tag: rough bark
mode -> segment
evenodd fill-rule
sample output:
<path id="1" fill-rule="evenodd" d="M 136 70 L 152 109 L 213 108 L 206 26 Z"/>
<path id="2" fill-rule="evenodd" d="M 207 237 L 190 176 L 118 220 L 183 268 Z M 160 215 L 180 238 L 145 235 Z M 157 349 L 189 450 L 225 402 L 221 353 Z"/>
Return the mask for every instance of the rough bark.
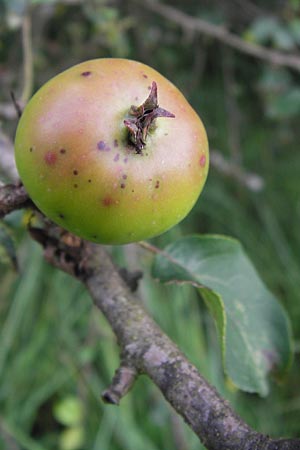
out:
<path id="1" fill-rule="evenodd" d="M 24 187 L 20 184 L 17 185 L 11 184 L 0 187 L 0 219 L 14 210 L 23 208 L 29 206 L 31 203 L 29 199 L 28 195 Z"/>

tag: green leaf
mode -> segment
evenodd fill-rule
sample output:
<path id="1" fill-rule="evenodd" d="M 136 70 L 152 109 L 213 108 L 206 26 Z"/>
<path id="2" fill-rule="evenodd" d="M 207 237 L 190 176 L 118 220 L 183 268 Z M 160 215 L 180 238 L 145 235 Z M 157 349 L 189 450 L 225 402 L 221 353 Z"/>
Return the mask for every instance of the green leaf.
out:
<path id="1" fill-rule="evenodd" d="M 281 305 L 265 286 L 259 277 L 239 242 L 231 238 L 213 235 L 196 235 L 182 238 L 171 244 L 160 254 L 155 259 L 153 267 L 153 276 L 163 282 L 189 283 L 198 288 L 208 307 L 214 316 L 219 333 L 222 349 L 223 361 L 225 373 L 237 387 L 248 392 L 256 392 L 262 395 L 267 395 L 269 387 L 268 376 L 271 372 L 281 377 L 285 374 L 291 362 L 291 341 L 289 321 Z"/>
<path id="2" fill-rule="evenodd" d="M 18 269 L 17 260 L 15 246 L 8 226 L 2 221 L 0 221 L 0 263 L 9 264 L 16 270 Z"/>

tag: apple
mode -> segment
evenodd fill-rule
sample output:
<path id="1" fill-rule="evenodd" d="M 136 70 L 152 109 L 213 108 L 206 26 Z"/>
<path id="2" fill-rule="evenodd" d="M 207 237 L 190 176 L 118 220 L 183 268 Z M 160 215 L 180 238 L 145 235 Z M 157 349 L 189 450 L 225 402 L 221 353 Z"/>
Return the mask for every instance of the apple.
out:
<path id="1" fill-rule="evenodd" d="M 55 223 L 78 236 L 91 241 L 106 244 L 123 244 L 146 239 L 161 234 L 182 220 L 193 207 L 202 190 L 208 173 L 209 159 L 207 136 L 202 121 L 179 90 L 168 80 L 155 70 L 144 64 L 131 60 L 115 58 L 104 58 L 87 61 L 74 66 L 54 77 L 39 89 L 25 107 L 17 128 L 15 143 L 15 158 L 20 177 L 31 199 L 41 211 Z"/>

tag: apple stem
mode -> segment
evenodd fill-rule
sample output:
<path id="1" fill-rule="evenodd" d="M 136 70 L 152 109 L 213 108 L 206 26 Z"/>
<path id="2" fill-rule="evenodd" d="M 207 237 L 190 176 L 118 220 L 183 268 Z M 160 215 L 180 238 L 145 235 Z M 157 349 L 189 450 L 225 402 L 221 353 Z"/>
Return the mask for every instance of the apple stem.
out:
<path id="1" fill-rule="evenodd" d="M 158 106 L 157 85 L 155 81 L 153 81 L 148 98 L 139 106 L 132 105 L 129 111 L 129 115 L 130 117 L 124 120 L 124 124 L 128 131 L 128 142 L 135 147 L 136 153 L 141 154 L 146 144 L 146 139 L 150 128 L 156 118 L 161 117 L 175 118 L 174 114 Z"/>

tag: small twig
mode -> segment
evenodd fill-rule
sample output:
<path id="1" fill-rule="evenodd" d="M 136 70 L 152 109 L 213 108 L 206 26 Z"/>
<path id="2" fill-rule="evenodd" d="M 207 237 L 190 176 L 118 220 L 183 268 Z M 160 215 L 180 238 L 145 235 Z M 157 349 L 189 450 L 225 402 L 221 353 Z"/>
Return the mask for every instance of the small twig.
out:
<path id="1" fill-rule="evenodd" d="M 134 367 L 130 367 L 126 365 L 121 365 L 116 371 L 111 384 L 102 394 L 103 401 L 107 403 L 112 404 L 118 405 L 122 397 L 124 397 L 132 387 L 136 379 L 137 375 L 137 371 Z"/>
<path id="2" fill-rule="evenodd" d="M 21 103 L 26 104 L 30 97 L 32 93 L 33 83 L 33 53 L 32 49 L 31 26 L 31 19 L 30 12 L 28 7 L 23 18 L 22 27 L 22 35 L 23 57 L 23 78 L 24 82 L 21 97 Z"/>
<path id="3" fill-rule="evenodd" d="M 147 8 L 179 26 L 185 30 L 202 34 L 208 36 L 221 42 L 221 43 L 229 46 L 240 52 L 278 66 L 284 66 L 297 71 L 300 72 L 300 57 L 296 54 L 289 54 L 249 42 L 230 32 L 225 27 L 216 25 L 199 18 L 195 18 L 186 14 L 174 7 L 161 3 L 156 0 L 144 0 L 143 4 L 143 8 Z M 131 0 L 137 4 L 139 0 Z"/>
<path id="4" fill-rule="evenodd" d="M 17 100 L 13 91 L 11 91 L 10 94 L 12 100 L 13 106 L 14 106 L 17 117 L 20 118 L 22 114 L 22 109 L 19 102 Z"/>
<path id="5" fill-rule="evenodd" d="M 210 150 L 210 158 L 211 166 L 218 170 L 219 172 L 236 180 L 240 184 L 250 190 L 254 192 L 259 192 L 263 190 L 265 185 L 264 179 L 260 176 L 254 173 L 247 172 L 234 162 L 226 159 L 224 157 L 219 151 L 215 150 Z"/>
<path id="6" fill-rule="evenodd" d="M 148 251 L 152 252 L 154 254 L 159 254 L 163 253 L 163 250 L 151 244 L 146 241 L 140 241 L 139 240 L 138 245 Z"/>

